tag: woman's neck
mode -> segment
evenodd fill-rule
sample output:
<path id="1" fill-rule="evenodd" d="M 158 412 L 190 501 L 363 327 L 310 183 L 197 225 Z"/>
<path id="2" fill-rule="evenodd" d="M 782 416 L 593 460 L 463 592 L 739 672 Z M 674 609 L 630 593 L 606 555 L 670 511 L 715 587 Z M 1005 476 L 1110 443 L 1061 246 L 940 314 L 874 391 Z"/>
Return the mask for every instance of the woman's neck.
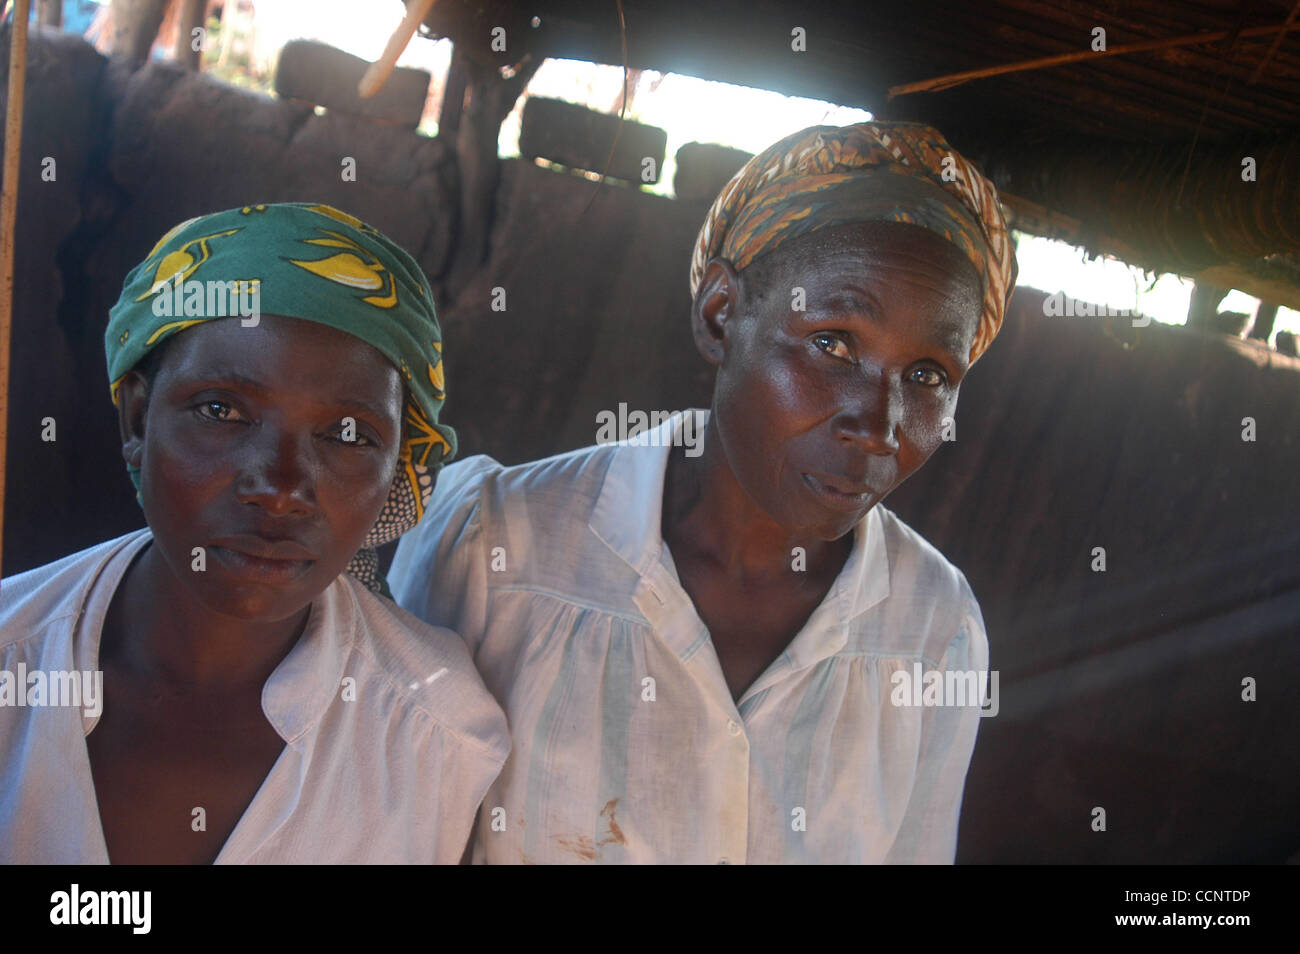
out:
<path id="1" fill-rule="evenodd" d="M 251 621 L 223 615 L 200 603 L 177 578 L 152 540 L 130 565 L 113 598 L 106 617 L 100 647 L 101 669 L 106 658 L 134 676 L 166 684 L 224 691 L 263 684 L 303 633 L 311 609 L 310 605 L 285 620 Z"/>
<path id="2" fill-rule="evenodd" d="M 852 534 L 830 542 L 805 533 L 792 532 L 776 523 L 739 484 L 725 456 L 715 430 L 715 417 L 710 415 L 702 453 L 692 459 L 675 446 L 671 449 L 665 476 L 661 533 L 675 556 L 683 547 L 738 579 L 788 578 L 794 548 L 800 547 L 806 555 L 809 577 L 835 576 L 843 566 L 852 548 Z"/>

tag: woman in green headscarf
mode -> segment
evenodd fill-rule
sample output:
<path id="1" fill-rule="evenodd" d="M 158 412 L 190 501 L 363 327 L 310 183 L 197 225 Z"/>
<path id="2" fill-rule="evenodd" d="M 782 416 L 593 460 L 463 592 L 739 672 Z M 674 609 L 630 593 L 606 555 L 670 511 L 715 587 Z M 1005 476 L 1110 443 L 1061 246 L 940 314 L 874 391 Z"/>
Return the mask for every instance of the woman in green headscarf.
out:
<path id="1" fill-rule="evenodd" d="M 440 336 L 428 283 L 411 257 L 372 227 L 327 205 L 252 205 L 189 220 L 170 230 L 128 276 L 106 332 L 107 365 L 126 463 L 149 527 L 4 581 L 0 605 L 0 670 L 29 673 L 20 717 L 0 721 L 0 862 L 454 862 L 460 858 L 479 802 L 509 752 L 505 723 L 455 634 L 422 624 L 389 601 L 373 550 L 420 521 L 439 468 L 455 451 L 455 434 L 437 420 L 444 393 Z M 34 676 L 78 686 L 77 698 L 31 697 Z"/>

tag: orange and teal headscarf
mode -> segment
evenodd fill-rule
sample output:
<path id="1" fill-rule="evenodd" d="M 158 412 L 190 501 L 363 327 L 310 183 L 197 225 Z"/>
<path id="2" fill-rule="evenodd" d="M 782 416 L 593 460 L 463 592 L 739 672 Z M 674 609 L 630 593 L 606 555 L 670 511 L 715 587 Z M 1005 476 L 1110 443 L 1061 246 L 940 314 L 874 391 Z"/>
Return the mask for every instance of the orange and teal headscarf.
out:
<path id="1" fill-rule="evenodd" d="M 958 247 L 972 262 L 980 279 L 984 306 L 969 360 L 972 364 L 986 350 L 1000 328 L 1017 274 L 1013 243 L 993 184 L 948 144 L 937 130 L 921 124 L 894 122 L 867 122 L 842 127 L 816 126 L 788 136 L 752 158 L 720 191 L 698 236 L 690 274 L 691 294 L 695 296 L 710 258 L 724 257 L 739 270 L 787 240 L 825 227 L 872 222 L 907 222 L 927 228 Z"/>
<path id="2" fill-rule="evenodd" d="M 429 284 L 412 256 L 376 230 L 353 216 L 323 204 L 288 203 L 246 206 L 183 221 L 166 233 L 126 278 L 121 296 L 111 310 L 105 341 L 111 395 L 116 405 L 119 382 L 146 354 L 171 337 L 200 322 L 243 315 L 235 303 L 250 304 L 255 286 L 259 313 L 297 318 L 323 324 L 357 337 L 380 351 L 400 371 L 408 397 L 404 413 L 405 435 L 394 483 L 382 512 L 347 570 L 376 592 L 388 593 L 379 573 L 375 548 L 396 539 L 423 517 L 439 469 L 456 454 L 455 431 L 437 420 L 445 395 L 441 337 Z M 199 288 L 222 288 L 234 295 L 198 296 L 190 293 Z M 139 500 L 139 469 L 128 467 Z"/>

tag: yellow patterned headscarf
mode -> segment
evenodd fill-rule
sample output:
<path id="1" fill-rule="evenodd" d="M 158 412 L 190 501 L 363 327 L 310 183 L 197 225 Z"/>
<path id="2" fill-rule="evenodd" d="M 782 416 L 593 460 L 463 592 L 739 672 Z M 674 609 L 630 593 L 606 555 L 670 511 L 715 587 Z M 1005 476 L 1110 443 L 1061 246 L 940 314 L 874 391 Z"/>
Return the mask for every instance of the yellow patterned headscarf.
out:
<path id="1" fill-rule="evenodd" d="M 251 323 L 253 313 L 292 317 L 327 325 L 363 340 L 381 352 L 400 371 L 408 397 L 404 413 L 405 434 L 393 487 L 378 520 L 347 570 L 376 592 L 388 593 L 379 571 L 375 548 L 393 540 L 420 521 L 429 500 L 438 470 L 456 454 L 456 433 L 437 419 L 445 394 L 441 336 L 427 279 L 411 256 L 378 231 L 353 216 L 323 204 L 287 203 L 245 206 L 184 221 L 167 232 L 126 278 L 121 296 L 112 309 L 104 343 L 114 404 L 122 378 L 149 352 L 174 335 L 207 320 L 236 317 Z M 139 470 L 127 467 L 139 492 Z"/>
<path id="2" fill-rule="evenodd" d="M 724 257 L 739 270 L 787 240 L 825 227 L 878 221 L 908 223 L 924 226 L 958 247 L 974 265 L 981 282 L 983 309 L 970 356 L 971 365 L 986 350 L 1000 328 L 1017 274 L 1014 249 L 994 185 L 950 146 L 936 129 L 916 123 L 869 122 L 840 127 L 816 126 L 788 136 L 752 158 L 723 188 L 712 206 L 697 239 L 690 274 L 691 294 L 695 296 L 710 258 Z"/>

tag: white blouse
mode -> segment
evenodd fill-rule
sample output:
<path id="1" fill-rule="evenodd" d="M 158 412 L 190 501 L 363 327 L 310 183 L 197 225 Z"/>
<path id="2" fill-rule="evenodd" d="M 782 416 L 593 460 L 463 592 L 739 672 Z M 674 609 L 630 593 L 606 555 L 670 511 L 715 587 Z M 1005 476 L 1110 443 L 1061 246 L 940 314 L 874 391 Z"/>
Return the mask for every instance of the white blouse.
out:
<path id="1" fill-rule="evenodd" d="M 900 681 L 923 671 L 986 672 L 989 648 L 979 607 L 962 573 L 890 511 L 877 504 L 857 526 L 851 555 L 825 598 L 790 645 L 734 703 L 708 632 L 681 585 L 660 532 L 664 474 L 673 437 L 681 433 L 682 415 L 674 415 L 643 444 L 600 445 L 513 468 L 478 455 L 444 469 L 422 525 L 402 538 L 389 578 L 397 602 L 432 623 L 455 629 L 467 642 L 490 690 L 507 710 L 514 750 L 485 801 L 475 834 L 474 861 L 496 863 L 633 862 L 708 863 L 952 863 L 962 794 L 980 718 L 977 697 L 964 705 L 917 705 L 921 688 L 900 694 Z M 702 434 L 708 412 L 695 410 L 698 430 Z"/>
<path id="2" fill-rule="evenodd" d="M 217 857 L 217 863 L 457 863 L 463 854 L 480 801 L 510 752 L 505 717 L 484 687 L 457 635 L 428 626 L 343 574 L 313 602 L 304 633 L 267 680 L 261 696 L 264 714 L 286 745 Z M 50 703 L 71 701 L 66 691 L 62 700 L 47 692 L 41 706 L 16 706 L 17 698 L 0 697 L 0 863 L 108 863 L 86 741 L 98 722 L 99 712 Z M 153 538 L 146 528 L 0 582 L 0 678 L 26 673 L 29 701 L 43 701 L 30 688 L 53 673 L 97 671 L 100 635 L 111 599 L 133 557 Z"/>

